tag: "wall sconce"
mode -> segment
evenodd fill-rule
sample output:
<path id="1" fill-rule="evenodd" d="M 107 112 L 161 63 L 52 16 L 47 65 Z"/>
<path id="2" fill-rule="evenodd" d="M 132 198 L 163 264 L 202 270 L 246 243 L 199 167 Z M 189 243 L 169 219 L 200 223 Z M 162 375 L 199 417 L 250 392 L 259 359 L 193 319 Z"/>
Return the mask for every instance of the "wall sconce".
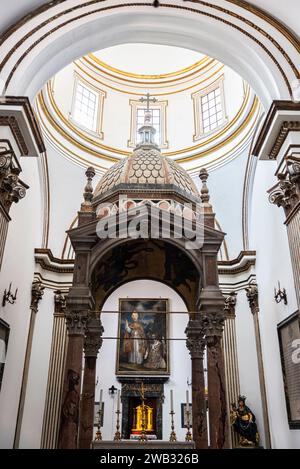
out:
<path id="1" fill-rule="evenodd" d="M 285 288 L 282 289 L 284 290 L 281 290 L 280 283 L 278 280 L 278 289 L 277 291 L 275 286 L 274 291 L 274 298 L 276 302 L 276 303 L 280 303 L 282 300 L 286 306 L 287 304 L 287 297 Z"/>
<path id="2" fill-rule="evenodd" d="M 109 394 L 113 396 L 117 390 L 118 389 L 113 386 L 115 385 L 112 385 L 109 389 Z"/>
<path id="3" fill-rule="evenodd" d="M 3 295 L 2 306 L 5 307 L 6 303 L 14 304 L 16 302 L 17 296 L 18 288 L 16 288 L 15 293 L 14 295 L 11 290 L 12 281 L 9 286 L 9 288 L 7 292 L 5 288 L 5 290 Z"/>

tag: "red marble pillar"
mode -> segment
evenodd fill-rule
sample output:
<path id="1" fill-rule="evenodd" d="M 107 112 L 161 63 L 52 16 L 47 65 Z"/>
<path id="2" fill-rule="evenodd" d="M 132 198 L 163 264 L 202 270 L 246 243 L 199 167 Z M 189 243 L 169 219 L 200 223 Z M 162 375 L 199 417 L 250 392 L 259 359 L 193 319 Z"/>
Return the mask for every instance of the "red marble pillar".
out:
<path id="1" fill-rule="evenodd" d="M 83 386 L 81 398 L 81 405 L 79 429 L 79 441 L 78 445 L 80 449 L 90 449 L 93 437 L 94 417 L 96 369 L 96 363 L 98 352 L 102 344 L 102 338 L 103 328 L 99 316 L 89 320 L 84 344 L 85 356 L 85 364 L 83 382 Z"/>
<path id="2" fill-rule="evenodd" d="M 206 410 L 203 359 L 205 344 L 203 325 L 201 320 L 190 320 L 185 332 L 187 336 L 186 344 L 191 356 L 192 378 L 192 418 L 193 440 L 195 441 L 196 449 L 204 449 L 208 447 L 207 432 Z"/>
<path id="3" fill-rule="evenodd" d="M 229 429 L 227 412 L 225 370 L 223 350 L 221 341 L 224 323 L 224 311 L 217 313 L 207 313 L 206 318 L 207 324 L 206 329 L 207 359 L 208 391 L 209 415 L 210 443 L 210 448 L 217 449 L 229 448 Z"/>
<path id="4" fill-rule="evenodd" d="M 77 449 L 79 414 L 80 398 L 80 390 L 82 366 L 85 326 L 88 316 L 84 313 L 66 313 L 66 318 L 68 334 L 68 346 L 66 360 L 63 393 L 61 417 L 58 444 L 58 448 L 63 449 Z"/>

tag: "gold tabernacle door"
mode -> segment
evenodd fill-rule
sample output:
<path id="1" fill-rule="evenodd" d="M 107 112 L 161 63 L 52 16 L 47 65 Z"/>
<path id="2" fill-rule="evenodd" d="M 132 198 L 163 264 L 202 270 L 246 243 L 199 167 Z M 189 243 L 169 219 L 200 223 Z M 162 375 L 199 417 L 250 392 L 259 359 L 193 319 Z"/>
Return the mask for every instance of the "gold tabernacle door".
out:
<path id="1" fill-rule="evenodd" d="M 140 405 L 134 408 L 133 423 L 133 427 L 131 431 L 132 434 L 136 433 L 140 433 L 143 429 L 143 405 Z M 144 427 L 146 432 L 153 432 L 154 428 L 153 423 L 153 408 L 147 405 L 144 405 L 144 415 L 145 423 Z"/>

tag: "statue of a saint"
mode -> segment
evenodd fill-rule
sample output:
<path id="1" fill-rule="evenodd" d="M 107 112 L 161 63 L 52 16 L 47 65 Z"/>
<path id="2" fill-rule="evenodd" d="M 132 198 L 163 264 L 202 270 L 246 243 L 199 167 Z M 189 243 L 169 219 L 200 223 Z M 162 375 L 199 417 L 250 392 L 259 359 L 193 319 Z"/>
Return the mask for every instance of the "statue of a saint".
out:
<path id="1" fill-rule="evenodd" d="M 239 396 L 238 401 L 238 405 L 232 404 L 232 407 L 230 415 L 231 423 L 234 429 L 239 435 L 239 442 L 240 446 L 247 447 L 254 447 L 259 445 L 259 434 L 257 429 L 256 420 L 255 416 L 249 407 L 245 405 L 246 396 Z"/>
<path id="2" fill-rule="evenodd" d="M 146 361 L 145 362 L 144 367 L 150 369 L 166 369 L 166 349 L 163 337 L 161 341 L 154 333 L 151 337 L 152 339 L 145 357 Z"/>
<path id="3" fill-rule="evenodd" d="M 124 352 L 127 353 L 128 359 L 128 363 L 140 365 L 143 363 L 147 349 L 147 342 L 146 337 L 142 323 L 138 320 L 139 318 L 137 311 L 133 311 L 131 315 L 132 322 L 125 321 L 124 347 Z"/>

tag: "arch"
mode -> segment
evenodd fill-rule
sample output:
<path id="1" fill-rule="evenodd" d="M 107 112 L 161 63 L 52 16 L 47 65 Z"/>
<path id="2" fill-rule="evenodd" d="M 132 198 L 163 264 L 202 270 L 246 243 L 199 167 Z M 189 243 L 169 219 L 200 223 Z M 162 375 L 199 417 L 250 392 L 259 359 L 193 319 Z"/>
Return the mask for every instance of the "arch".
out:
<path id="1" fill-rule="evenodd" d="M 117 285 L 111 290 L 103 298 L 102 304 L 97 305 L 98 310 L 103 310 L 103 306 L 107 300 L 117 289 L 126 284 L 141 280 L 148 280 L 159 283 L 163 284 L 170 288 L 181 298 L 184 303 L 186 308 L 187 308 L 187 312 L 189 310 L 189 306 L 185 298 L 182 294 L 182 293 L 175 289 L 171 284 L 167 282 L 162 280 L 157 280 L 159 279 L 149 276 L 146 276 L 142 277 L 132 278 L 129 280 L 125 280 Z"/>
<path id="2" fill-rule="evenodd" d="M 96 308 L 101 309 L 106 300 L 116 288 L 131 281 L 143 279 L 158 281 L 171 287 L 183 300 L 189 311 L 195 310 L 200 286 L 202 279 L 202 270 L 198 262 L 193 259 L 176 243 L 161 239 L 153 240 L 138 239 L 134 240 L 123 239 L 122 242 L 114 242 L 103 250 L 95 249 L 91 256 L 92 260 L 89 271 L 89 279 L 92 293 L 96 302 Z"/>
<path id="3" fill-rule="evenodd" d="M 141 1 L 116 3 L 93 1 L 75 3 L 68 1 L 52 5 L 48 9 L 32 15 L 26 22 L 20 22 L 2 37 L 0 51 L 2 59 L 0 66 L 1 76 L 0 90 L 1 94 L 20 95 L 28 95 L 31 100 L 48 79 L 73 60 L 92 51 L 122 43 L 141 42 L 178 46 L 209 54 L 234 69 L 249 82 L 259 96 L 264 106 L 268 107 L 272 99 L 291 99 L 291 85 L 295 79 L 299 78 L 299 73 L 295 63 L 299 62 L 299 42 L 291 42 L 284 29 L 264 18 L 257 25 L 252 12 L 232 4 L 228 4 L 227 9 L 220 7 L 217 1 L 205 2 L 199 0 L 194 2 L 161 2 L 160 8 L 154 9 L 151 2 L 147 3 Z"/>

